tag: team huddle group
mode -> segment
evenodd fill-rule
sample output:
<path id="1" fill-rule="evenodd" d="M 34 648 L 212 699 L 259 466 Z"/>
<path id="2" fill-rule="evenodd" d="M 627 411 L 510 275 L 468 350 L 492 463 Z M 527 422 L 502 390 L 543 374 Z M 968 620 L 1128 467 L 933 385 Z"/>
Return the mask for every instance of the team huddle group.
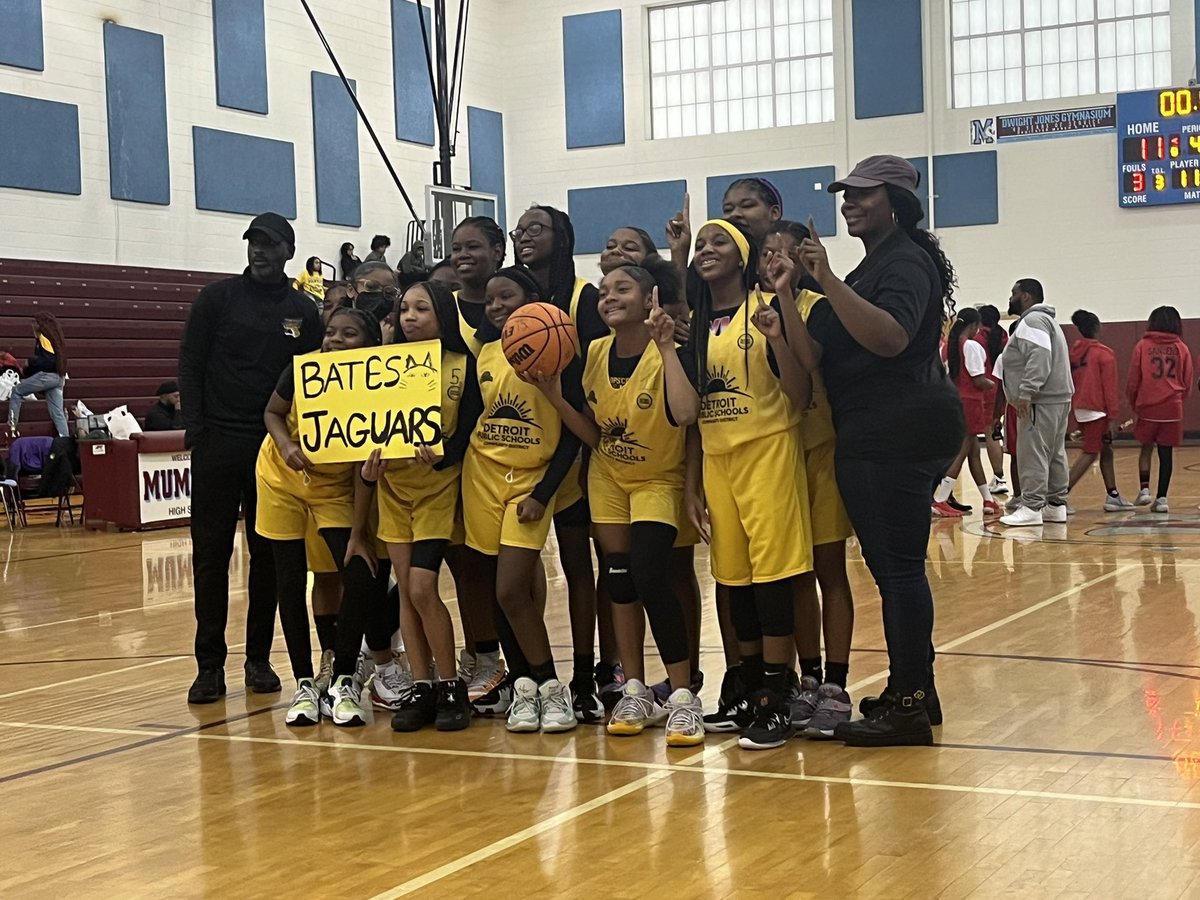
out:
<path id="1" fill-rule="evenodd" d="M 666 224 L 667 258 L 641 228 L 616 227 L 602 256 L 599 288 L 576 276 L 572 222 L 559 209 L 533 205 L 510 233 L 514 264 L 505 266 L 508 244 L 494 220 L 476 215 L 456 225 L 447 263 L 402 291 L 387 264 L 363 263 L 344 298 L 329 297 L 320 352 L 331 353 L 390 342 L 439 341 L 442 353 L 441 445 L 418 447 L 415 459 L 315 465 L 299 446 L 290 365 L 265 406 L 266 437 L 255 461 L 257 500 L 253 528 L 272 548 L 279 613 L 297 689 L 285 716 L 288 725 L 363 725 L 369 703 L 390 713 L 394 731 L 466 729 L 473 715 L 504 717 L 511 732 L 562 732 L 590 722 L 623 736 L 661 725 L 670 747 L 696 746 L 708 732 L 738 733 L 744 749 L 777 748 L 796 733 L 863 746 L 930 743 L 941 713 L 933 680 L 932 601 L 924 567 L 930 491 L 963 445 L 963 408 L 938 353 L 953 308 L 954 271 L 921 220 L 917 172 L 902 158 L 877 155 L 836 184 L 849 234 L 862 240 L 867 258 L 843 280 L 833 274 L 818 234 L 783 216 L 783 198 L 764 178 L 738 179 L 724 194 L 722 215 L 693 230 L 686 207 Z M 891 673 L 886 691 L 862 701 L 856 721 L 846 689 L 854 613 L 846 566 L 846 540 L 856 532 L 883 599 Z M 520 375 L 504 354 L 503 328 L 512 313 L 536 301 L 555 305 L 574 322 L 583 351 L 557 375 Z M 716 708 L 706 714 L 699 699 L 701 598 L 692 553 L 701 539 L 708 544 L 726 667 Z M 569 678 L 555 661 L 545 621 L 546 578 L 540 557 L 553 525 L 567 593 L 573 655 Z M 295 252 L 280 229 L 258 220 L 249 229 L 251 278 L 272 253 Z M 455 623 L 438 590 L 442 563 L 454 578 L 465 649 L 456 657 Z M 667 678 L 650 684 L 643 652 L 646 620 Z M 314 671 L 306 591 L 309 571 L 321 663 Z M 201 700 L 217 699 L 217 688 L 203 666 L 192 692 Z"/>

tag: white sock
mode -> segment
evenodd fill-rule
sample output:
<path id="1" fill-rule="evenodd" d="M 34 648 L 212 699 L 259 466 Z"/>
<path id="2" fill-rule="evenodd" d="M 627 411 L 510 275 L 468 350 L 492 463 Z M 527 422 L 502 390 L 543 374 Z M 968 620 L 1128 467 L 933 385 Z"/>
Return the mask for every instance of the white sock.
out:
<path id="1" fill-rule="evenodd" d="M 953 491 L 957 480 L 948 476 L 942 479 L 934 494 L 934 502 L 946 502 Z"/>
<path id="2" fill-rule="evenodd" d="M 992 501 L 992 496 L 990 490 L 986 481 L 985 482 L 977 485 L 977 487 L 980 492 L 985 503 Z"/>
<path id="3" fill-rule="evenodd" d="M 397 652 L 405 652 L 404 640 L 399 629 L 391 635 L 391 641 L 390 643 L 391 649 Z"/>

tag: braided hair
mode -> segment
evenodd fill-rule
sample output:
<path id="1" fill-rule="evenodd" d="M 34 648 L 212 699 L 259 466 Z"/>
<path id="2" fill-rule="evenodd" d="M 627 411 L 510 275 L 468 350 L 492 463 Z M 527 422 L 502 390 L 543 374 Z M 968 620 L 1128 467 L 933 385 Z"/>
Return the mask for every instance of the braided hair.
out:
<path id="1" fill-rule="evenodd" d="M 713 310 L 712 292 L 709 283 L 699 278 L 696 288 L 694 302 L 689 298 L 689 304 L 693 310 L 691 326 L 691 341 L 696 367 L 697 389 L 702 397 L 708 393 L 709 381 L 707 373 L 708 348 Z M 759 246 L 747 228 L 735 222 L 729 222 L 730 226 L 742 234 L 749 246 L 748 258 L 742 273 L 742 285 L 748 297 L 759 281 L 758 260 L 760 255 Z M 748 349 L 751 341 L 742 341 L 747 385 L 749 380 Z M 747 336 L 749 331 L 749 312 L 742 323 Z"/>
<path id="2" fill-rule="evenodd" d="M 395 309 L 395 316 L 397 323 L 393 339 L 393 343 L 407 343 L 408 340 L 399 326 L 400 314 L 400 306 L 404 297 L 413 290 L 419 288 L 425 291 L 432 303 L 439 330 L 441 344 L 445 350 L 458 353 L 468 353 L 469 351 L 461 334 L 458 307 L 452 291 L 443 283 L 431 280 L 427 280 L 409 286 L 396 302 Z"/>
<path id="3" fill-rule="evenodd" d="M 34 317 L 34 322 L 39 334 L 47 338 L 50 343 L 55 357 L 56 371 L 59 375 L 67 373 L 68 359 L 66 346 L 60 324 L 53 314 L 46 312 L 37 312 Z"/>
<path id="4" fill-rule="evenodd" d="M 957 380 L 962 368 L 963 361 L 962 344 L 962 334 L 971 327 L 980 324 L 981 320 L 979 312 L 972 308 L 964 308 L 957 316 L 947 338 L 947 368 L 952 379 Z"/>
<path id="5" fill-rule="evenodd" d="M 382 342 L 382 331 L 380 321 L 374 314 L 365 310 L 349 307 L 338 307 L 332 312 L 327 321 L 327 325 L 337 318 L 343 316 L 352 317 L 363 332 L 366 338 L 365 346 L 380 346 Z"/>
<path id="6" fill-rule="evenodd" d="M 535 205 L 529 208 L 542 211 L 551 218 L 554 236 L 554 243 L 549 264 L 549 297 L 545 298 L 565 311 L 569 311 L 576 280 L 576 272 L 574 260 L 575 238 L 572 222 L 567 214 L 553 207 L 541 205 Z"/>
<path id="7" fill-rule="evenodd" d="M 953 266 L 941 248 L 938 238 L 930 231 L 920 228 L 919 224 L 926 214 L 920 199 L 909 191 L 889 184 L 885 186 L 898 225 L 914 243 L 928 255 L 937 270 L 940 282 L 939 289 L 943 302 L 941 320 L 943 324 L 955 315 L 956 306 L 953 294 L 957 283 L 957 277 Z"/>

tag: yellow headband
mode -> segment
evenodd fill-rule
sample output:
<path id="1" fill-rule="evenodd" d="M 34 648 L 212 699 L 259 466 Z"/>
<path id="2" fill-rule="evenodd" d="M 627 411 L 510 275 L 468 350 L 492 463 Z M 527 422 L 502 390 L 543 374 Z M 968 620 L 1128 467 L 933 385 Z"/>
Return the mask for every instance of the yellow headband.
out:
<path id="1" fill-rule="evenodd" d="M 750 253 L 750 246 L 745 236 L 729 221 L 722 219 L 709 219 L 701 228 L 711 225 L 717 226 L 724 230 L 732 239 L 739 250 L 742 266 L 744 269 L 748 264 Z"/>

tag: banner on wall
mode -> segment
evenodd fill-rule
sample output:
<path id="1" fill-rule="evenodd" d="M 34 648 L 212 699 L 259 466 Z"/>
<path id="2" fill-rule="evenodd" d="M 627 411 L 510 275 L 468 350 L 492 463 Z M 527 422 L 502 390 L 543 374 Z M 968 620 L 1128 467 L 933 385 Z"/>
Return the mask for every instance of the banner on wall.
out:
<path id="1" fill-rule="evenodd" d="M 415 444 L 427 444 L 436 452 L 441 452 L 441 345 L 437 340 L 300 356 L 294 359 L 295 392 L 294 396 L 299 442 L 307 458 L 315 463 L 361 462 L 377 447 L 385 458 L 412 458 L 415 454 Z"/>
<path id="2" fill-rule="evenodd" d="M 1093 134 L 1116 131 L 1116 105 L 1092 107 L 1000 116 L 984 119 L 973 119 L 970 124 L 970 141 L 972 145 L 980 145 Z"/>
<path id="3" fill-rule="evenodd" d="M 191 451 L 172 452 L 138 453 L 140 521 L 142 525 L 191 517 Z"/>

